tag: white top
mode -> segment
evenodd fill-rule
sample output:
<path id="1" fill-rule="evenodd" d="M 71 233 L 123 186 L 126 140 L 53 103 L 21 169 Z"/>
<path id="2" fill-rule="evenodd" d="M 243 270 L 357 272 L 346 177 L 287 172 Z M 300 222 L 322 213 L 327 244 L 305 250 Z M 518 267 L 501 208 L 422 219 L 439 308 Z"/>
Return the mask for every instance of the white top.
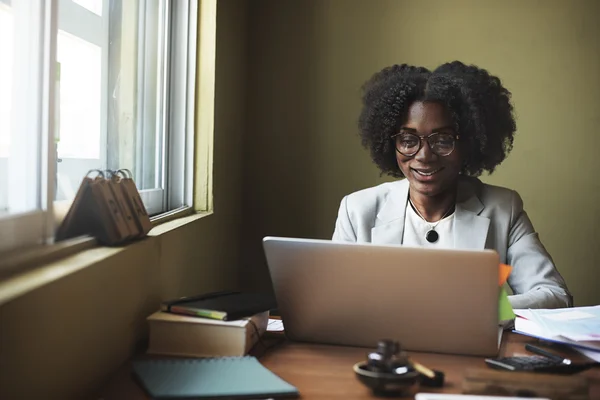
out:
<path id="1" fill-rule="evenodd" d="M 454 212 L 440 221 L 435 223 L 430 223 L 423 220 L 415 211 L 410 204 L 410 202 L 407 202 L 405 223 L 402 243 L 407 246 L 420 247 L 443 248 L 455 249 L 453 232 L 454 222 Z M 434 225 L 434 230 L 438 233 L 439 237 L 437 241 L 432 244 L 426 240 L 426 233 L 431 230 Z"/>

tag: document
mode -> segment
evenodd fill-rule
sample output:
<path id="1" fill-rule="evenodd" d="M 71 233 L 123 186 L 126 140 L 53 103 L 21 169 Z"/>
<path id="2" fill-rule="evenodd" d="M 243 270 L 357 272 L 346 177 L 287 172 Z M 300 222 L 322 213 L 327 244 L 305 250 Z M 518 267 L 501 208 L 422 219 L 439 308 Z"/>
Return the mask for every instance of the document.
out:
<path id="1" fill-rule="evenodd" d="M 556 309 L 518 309 L 514 311 L 517 316 L 515 320 L 515 332 L 569 345 L 592 351 L 600 352 L 600 306 Z"/>
<path id="2" fill-rule="evenodd" d="M 284 328 L 282 320 L 278 319 L 274 319 L 270 318 L 268 322 L 267 329 L 268 332 L 280 332 L 284 331 Z"/>

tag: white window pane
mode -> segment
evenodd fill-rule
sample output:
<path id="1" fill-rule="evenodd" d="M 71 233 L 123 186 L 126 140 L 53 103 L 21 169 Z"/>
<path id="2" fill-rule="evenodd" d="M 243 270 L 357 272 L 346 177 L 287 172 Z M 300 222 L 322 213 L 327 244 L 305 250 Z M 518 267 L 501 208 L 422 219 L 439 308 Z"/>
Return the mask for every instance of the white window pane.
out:
<path id="1" fill-rule="evenodd" d="M 102 16 L 103 0 L 73 0 L 73 2 L 100 16 Z"/>
<path id="2" fill-rule="evenodd" d="M 106 84 L 103 58 L 105 53 L 103 46 L 108 42 L 108 38 L 101 14 L 88 12 L 81 6 L 93 6 L 94 1 L 79 4 L 70 0 L 59 0 L 57 44 L 57 60 L 60 72 L 57 94 L 59 107 L 57 146 L 56 191 L 55 197 L 58 201 L 73 198 L 84 176 L 92 169 L 106 169 Z M 101 1 L 94 6 L 106 6 L 109 4 Z"/>
<path id="3" fill-rule="evenodd" d="M 12 103 L 12 88 L 13 76 L 12 72 L 14 60 L 13 53 L 13 17 L 9 8 L 0 3 L 0 54 L 2 58 L 2 62 L 0 62 L 0 215 L 7 212 L 8 208 L 8 159 L 10 152 L 10 147 Z"/>
<path id="4" fill-rule="evenodd" d="M 165 59 L 161 54 L 160 40 L 164 38 L 165 32 L 161 30 L 164 24 L 163 1 L 149 0 L 144 2 L 126 1 L 115 2 L 111 11 L 115 13 L 115 18 L 111 22 L 111 28 L 120 31 L 121 35 L 112 39 L 109 59 L 110 67 L 109 86 L 111 95 L 109 99 L 108 153 L 108 165 L 110 169 L 127 168 L 132 171 L 138 188 L 142 190 L 162 189 L 161 179 L 163 146 L 163 117 L 162 100 L 164 95 L 161 91 L 162 65 Z"/>
<path id="5" fill-rule="evenodd" d="M 57 60 L 60 64 L 60 83 L 59 87 L 60 109 L 60 121 L 58 139 L 58 158 L 100 159 L 101 137 L 101 48 L 67 33 L 59 30 L 57 41 Z"/>
<path id="6" fill-rule="evenodd" d="M 10 143 L 11 109 L 12 84 L 13 78 L 12 74 L 13 64 L 13 17 L 8 7 L 0 4 L 0 54 L 2 57 L 2 62 L 0 62 L 0 157 L 8 157 L 8 151 Z"/>
<path id="7" fill-rule="evenodd" d="M 39 28 L 39 21 L 43 14 L 39 3 L 25 0 L 12 0 L 9 8 L 6 3 L 0 3 L 0 105 L 0 194 L 0 208 L 6 214 L 24 213 L 41 208 L 41 173 L 40 169 L 41 147 L 41 101 L 43 94 L 41 71 L 44 53 Z M 38 29 L 30 28 L 35 25 Z"/>
<path id="8" fill-rule="evenodd" d="M 0 0 L 0 252 L 43 242 L 52 228 L 47 224 L 48 194 L 52 192 L 48 182 L 47 158 L 52 158 L 47 144 L 53 131 L 48 125 L 52 111 L 52 104 L 49 98 L 52 94 L 54 79 L 50 76 L 54 62 L 47 49 L 47 34 L 54 22 L 43 2 L 31 0 Z"/>

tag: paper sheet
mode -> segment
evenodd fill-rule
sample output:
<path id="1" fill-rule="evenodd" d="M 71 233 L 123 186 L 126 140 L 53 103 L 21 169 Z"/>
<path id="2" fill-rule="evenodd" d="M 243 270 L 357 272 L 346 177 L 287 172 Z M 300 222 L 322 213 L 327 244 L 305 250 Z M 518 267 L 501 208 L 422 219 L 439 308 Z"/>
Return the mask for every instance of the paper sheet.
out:
<path id="1" fill-rule="evenodd" d="M 544 309 L 532 310 L 524 310 L 520 309 L 514 310 L 515 314 L 519 316 L 515 320 L 515 332 L 539 338 L 552 342 L 567 344 L 573 347 L 579 347 L 596 353 L 600 352 L 600 341 L 594 341 L 588 340 L 582 341 L 578 341 L 567 338 L 568 334 L 554 333 L 547 330 L 545 326 L 538 323 L 539 315 L 547 312 L 558 313 L 570 311 L 582 310 L 586 313 L 585 307 L 578 308 L 549 310 Z M 573 320 L 566 322 L 561 322 L 564 331 L 571 330 L 576 330 L 578 326 L 573 326 L 578 320 Z"/>
<path id="2" fill-rule="evenodd" d="M 600 342 L 600 306 L 593 306 L 589 307 L 566 308 L 560 309 L 548 309 L 530 310 L 530 318 L 534 321 L 548 334 L 554 336 L 562 336 L 577 341 L 595 341 Z"/>
<path id="3" fill-rule="evenodd" d="M 284 331 L 284 328 L 282 320 L 278 319 L 272 319 L 270 318 L 268 322 L 267 331 L 270 332 L 280 332 Z"/>

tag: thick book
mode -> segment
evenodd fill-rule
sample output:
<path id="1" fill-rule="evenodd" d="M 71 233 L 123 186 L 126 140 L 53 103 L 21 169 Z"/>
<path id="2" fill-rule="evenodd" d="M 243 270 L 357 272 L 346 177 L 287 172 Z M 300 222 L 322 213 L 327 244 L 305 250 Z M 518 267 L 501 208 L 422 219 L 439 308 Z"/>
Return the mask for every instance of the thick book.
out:
<path id="1" fill-rule="evenodd" d="M 158 311 L 148 317 L 149 329 L 149 342 L 148 353 L 155 354 L 195 357 L 242 356 L 247 354 L 252 347 L 256 344 L 267 328 L 269 317 L 269 311 L 260 313 L 248 318 L 232 321 L 225 321 L 187 316 Z"/>
<path id="2" fill-rule="evenodd" d="M 239 292 L 232 292 L 226 291 L 205 294 L 197 296 L 166 301 L 161 304 L 161 310 L 172 313 L 224 320 L 234 320 L 254 315 L 261 312 L 270 310 L 275 307 L 274 297 L 267 293 Z"/>
<path id="3" fill-rule="evenodd" d="M 296 387 L 283 380 L 265 367 L 255 357 L 245 356 L 241 357 L 209 358 L 201 359 L 144 360 L 133 362 L 133 374 L 148 394 L 154 399 L 159 399 L 246 398 L 267 398 L 298 397 L 299 393 Z"/>

